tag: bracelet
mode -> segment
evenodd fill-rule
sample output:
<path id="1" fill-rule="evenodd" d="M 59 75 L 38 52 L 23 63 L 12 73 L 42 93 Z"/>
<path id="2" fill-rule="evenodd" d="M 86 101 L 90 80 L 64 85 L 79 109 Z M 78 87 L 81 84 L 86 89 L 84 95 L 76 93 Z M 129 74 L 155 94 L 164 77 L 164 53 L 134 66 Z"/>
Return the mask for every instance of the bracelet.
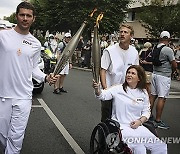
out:
<path id="1" fill-rule="evenodd" d="M 140 127 L 143 123 L 141 119 L 137 119 L 141 122 Z"/>
<path id="2" fill-rule="evenodd" d="M 47 74 L 44 79 L 45 84 L 47 82 L 46 77 L 47 79 Z"/>

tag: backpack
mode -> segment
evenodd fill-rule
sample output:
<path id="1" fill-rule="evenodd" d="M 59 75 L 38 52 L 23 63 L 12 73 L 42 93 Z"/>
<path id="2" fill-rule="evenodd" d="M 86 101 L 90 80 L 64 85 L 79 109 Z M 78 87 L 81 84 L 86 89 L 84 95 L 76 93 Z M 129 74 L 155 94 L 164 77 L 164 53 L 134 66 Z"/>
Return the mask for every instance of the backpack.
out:
<path id="1" fill-rule="evenodd" d="M 153 50 L 152 53 L 152 64 L 155 66 L 161 66 L 163 64 L 162 61 L 159 60 L 160 53 L 163 47 L 167 45 L 162 45 L 162 46 L 158 48 L 157 45 L 156 45 Z"/>

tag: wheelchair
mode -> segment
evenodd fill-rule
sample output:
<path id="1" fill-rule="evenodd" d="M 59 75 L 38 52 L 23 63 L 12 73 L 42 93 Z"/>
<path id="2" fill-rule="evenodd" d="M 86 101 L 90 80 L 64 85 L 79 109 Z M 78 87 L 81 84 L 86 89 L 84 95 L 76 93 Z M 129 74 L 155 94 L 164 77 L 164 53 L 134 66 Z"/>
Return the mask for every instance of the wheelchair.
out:
<path id="1" fill-rule="evenodd" d="M 93 130 L 90 141 L 90 154 L 119 154 L 117 153 L 124 154 L 132 154 L 132 152 L 128 145 L 122 141 L 122 136 L 120 128 L 120 124 L 116 121 L 111 119 L 106 119 L 106 121 L 104 122 L 99 123 Z M 148 121 L 143 124 L 146 128 L 147 128 L 154 134 L 158 137 L 157 131 L 156 130 L 157 126 L 154 122 Z"/>
<path id="2" fill-rule="evenodd" d="M 131 150 L 127 145 L 127 144 L 122 141 L 122 136 L 120 128 L 120 124 L 116 121 L 111 119 L 108 119 L 104 122 L 102 122 L 97 125 L 93 130 L 90 141 L 90 154 L 114 154 L 118 153 L 125 154 L 132 154 Z"/>

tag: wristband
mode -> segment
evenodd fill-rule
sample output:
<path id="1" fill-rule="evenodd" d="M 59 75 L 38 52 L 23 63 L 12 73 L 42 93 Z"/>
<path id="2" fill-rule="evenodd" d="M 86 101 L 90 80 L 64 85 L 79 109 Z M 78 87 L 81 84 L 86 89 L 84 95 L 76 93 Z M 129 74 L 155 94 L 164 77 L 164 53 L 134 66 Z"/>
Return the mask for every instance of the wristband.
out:
<path id="1" fill-rule="evenodd" d="M 46 77 L 47 79 L 47 74 L 44 79 L 45 84 L 47 82 Z"/>
<path id="2" fill-rule="evenodd" d="M 140 127 L 143 123 L 141 119 L 137 119 L 141 122 Z"/>

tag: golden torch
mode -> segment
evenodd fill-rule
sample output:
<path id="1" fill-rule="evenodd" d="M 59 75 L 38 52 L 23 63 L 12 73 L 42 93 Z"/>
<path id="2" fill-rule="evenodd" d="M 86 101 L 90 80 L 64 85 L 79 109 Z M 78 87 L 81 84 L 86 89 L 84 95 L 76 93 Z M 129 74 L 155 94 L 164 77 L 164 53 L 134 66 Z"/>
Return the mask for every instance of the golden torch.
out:
<path id="1" fill-rule="evenodd" d="M 80 37 L 82 34 L 85 27 L 87 23 L 87 21 L 84 21 L 81 26 L 76 33 L 72 38 L 65 48 L 60 58 L 57 63 L 53 73 L 55 74 L 53 75 L 56 75 L 60 73 L 64 68 L 67 64 L 69 60 L 69 59 L 73 54 L 78 44 Z M 94 13 L 97 10 L 95 9 L 94 9 L 89 16 L 92 17 Z"/>
<path id="2" fill-rule="evenodd" d="M 96 21 L 96 25 L 94 27 L 94 34 L 92 46 L 92 68 L 93 78 L 97 84 L 98 83 L 99 83 L 100 72 L 101 60 L 101 52 L 99 40 L 98 35 L 99 22 L 102 20 L 103 16 L 102 12 L 101 14 L 99 14 Z"/>

